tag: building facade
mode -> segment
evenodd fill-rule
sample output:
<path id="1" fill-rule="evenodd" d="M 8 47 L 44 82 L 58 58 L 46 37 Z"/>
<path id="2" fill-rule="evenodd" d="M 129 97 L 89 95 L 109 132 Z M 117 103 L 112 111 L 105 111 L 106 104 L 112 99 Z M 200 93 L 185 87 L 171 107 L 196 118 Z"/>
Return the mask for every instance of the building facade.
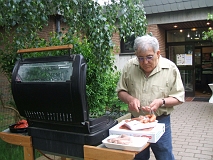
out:
<path id="1" fill-rule="evenodd" d="M 213 22 L 207 20 L 208 14 L 213 14 L 213 0 L 145 0 L 143 2 L 146 13 L 146 16 L 148 23 L 147 33 L 150 33 L 158 39 L 160 44 L 161 55 L 173 61 L 179 68 L 186 92 L 186 96 L 196 96 L 195 93 L 202 90 L 201 81 L 202 73 L 201 64 L 204 53 L 210 54 L 213 60 L 213 45 L 212 41 L 206 41 L 202 40 L 202 32 L 213 28 Z M 121 53 L 116 56 L 116 63 L 121 70 L 126 61 L 134 56 L 134 52 L 130 51 L 122 50 L 121 48 Z"/>
<path id="2" fill-rule="evenodd" d="M 213 0 L 145 0 L 141 3 L 143 3 L 146 12 L 146 16 L 148 23 L 147 33 L 150 33 L 158 39 L 160 44 L 161 55 L 175 62 L 180 70 L 182 78 L 185 88 L 186 92 L 186 96 L 196 96 L 195 91 L 201 89 L 201 67 L 202 55 L 205 53 L 209 53 L 209 54 L 213 52 L 213 45 L 212 41 L 202 41 L 202 32 L 207 30 L 211 27 L 213 27 L 213 21 L 207 21 L 207 17 L 208 13 L 213 14 Z M 113 40 L 116 45 L 116 49 L 115 54 L 116 59 L 115 63 L 118 69 L 121 70 L 128 59 L 134 57 L 134 50 L 127 48 L 130 44 L 130 48 L 134 41 L 134 38 L 129 39 L 131 43 L 127 44 L 122 41 L 116 32 L 113 37 Z M 58 31 L 62 28 L 66 28 L 66 24 L 62 23 L 57 20 L 57 16 L 52 16 L 49 21 L 49 25 L 44 28 L 40 34 L 42 38 L 48 39 L 49 33 L 54 31 Z M 5 93 L 4 89 L 8 82 L 5 76 L 0 73 L 0 84 L 1 92 Z M 180 64 L 183 62 L 184 60 L 184 64 Z"/>

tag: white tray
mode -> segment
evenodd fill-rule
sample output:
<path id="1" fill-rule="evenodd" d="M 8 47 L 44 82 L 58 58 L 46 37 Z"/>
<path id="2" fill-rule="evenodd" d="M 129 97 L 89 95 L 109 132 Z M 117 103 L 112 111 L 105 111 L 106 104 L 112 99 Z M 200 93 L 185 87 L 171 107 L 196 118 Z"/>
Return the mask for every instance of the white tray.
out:
<path id="1" fill-rule="evenodd" d="M 134 131 L 137 130 L 141 130 L 142 129 L 155 127 L 158 122 L 158 120 L 154 121 L 156 122 L 146 123 L 142 123 L 136 120 L 131 120 L 133 121 L 123 123 L 126 125 L 124 126 L 126 126 L 130 129 Z"/>
<path id="2" fill-rule="evenodd" d="M 133 142 L 127 145 L 120 144 L 110 143 L 107 141 L 107 139 L 119 137 L 119 135 L 111 135 L 109 136 L 102 141 L 103 144 L 108 148 L 116 149 L 121 150 L 133 151 L 137 151 L 138 152 L 142 150 L 143 148 L 147 143 L 149 139 L 150 138 L 144 137 L 136 137 L 130 136 L 132 141 Z"/>

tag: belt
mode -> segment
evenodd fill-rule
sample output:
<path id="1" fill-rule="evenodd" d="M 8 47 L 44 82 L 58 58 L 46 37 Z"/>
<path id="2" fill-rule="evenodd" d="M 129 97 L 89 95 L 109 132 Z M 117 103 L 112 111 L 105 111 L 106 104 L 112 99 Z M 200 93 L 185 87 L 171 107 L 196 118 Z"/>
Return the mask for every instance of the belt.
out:
<path id="1" fill-rule="evenodd" d="M 159 119 L 170 116 L 170 114 L 166 115 L 162 114 L 164 115 L 158 116 L 157 115 L 156 119 Z M 132 115 L 131 113 L 131 118 L 136 118 Z"/>
<path id="2" fill-rule="evenodd" d="M 166 117 L 170 116 L 170 114 L 166 115 L 162 114 L 164 115 L 158 116 L 157 115 L 156 119 L 159 120 Z"/>

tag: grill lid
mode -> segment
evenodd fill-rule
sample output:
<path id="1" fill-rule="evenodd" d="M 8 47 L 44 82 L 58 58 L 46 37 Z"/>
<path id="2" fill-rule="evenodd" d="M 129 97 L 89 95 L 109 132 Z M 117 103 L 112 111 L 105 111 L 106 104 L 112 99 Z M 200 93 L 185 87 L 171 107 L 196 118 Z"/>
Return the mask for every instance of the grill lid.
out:
<path id="1" fill-rule="evenodd" d="M 58 46 L 38 48 L 19 50 L 18 53 L 33 52 L 47 51 L 67 49 L 69 54 L 64 56 L 54 56 L 34 58 L 30 58 L 18 60 L 15 65 L 12 74 L 12 94 L 18 110 L 22 116 L 26 117 L 29 125 L 29 129 L 37 128 L 42 128 L 47 129 L 89 134 L 97 132 L 116 123 L 113 119 L 107 116 L 103 116 L 96 119 L 89 118 L 89 111 L 86 96 L 86 73 L 87 65 L 83 56 L 79 54 L 73 55 L 70 54 L 70 49 L 73 47 L 69 45 L 67 46 Z"/>
<path id="2" fill-rule="evenodd" d="M 66 127 L 73 126 L 69 131 L 76 130 L 74 131 L 90 132 L 95 125 L 99 124 L 103 126 L 103 121 L 94 124 L 94 121 L 89 118 L 88 104 L 86 98 L 86 73 L 87 65 L 83 56 L 79 54 L 74 55 L 56 56 L 22 59 L 17 61 L 12 72 L 12 94 L 18 110 L 22 116 L 26 117 L 30 126 L 42 127 L 43 128 L 60 129 L 60 127 L 64 125 Z M 33 52 L 54 50 L 67 49 L 70 53 L 70 46 L 61 48 L 61 46 L 53 46 L 55 47 L 50 47 L 29 49 L 19 50 L 18 53 Z M 109 122 L 108 118 L 104 118 L 104 122 Z"/>
<path id="3" fill-rule="evenodd" d="M 47 57 L 41 58 L 37 58 L 21 60 L 17 61 L 14 68 L 12 76 L 12 91 L 15 102 L 19 111 L 21 115 L 31 119 L 43 120 L 48 121 L 54 121 L 67 123 L 71 122 L 73 123 L 84 122 L 89 120 L 88 114 L 88 110 L 86 98 L 86 63 L 82 55 L 73 55 L 69 56 Z"/>

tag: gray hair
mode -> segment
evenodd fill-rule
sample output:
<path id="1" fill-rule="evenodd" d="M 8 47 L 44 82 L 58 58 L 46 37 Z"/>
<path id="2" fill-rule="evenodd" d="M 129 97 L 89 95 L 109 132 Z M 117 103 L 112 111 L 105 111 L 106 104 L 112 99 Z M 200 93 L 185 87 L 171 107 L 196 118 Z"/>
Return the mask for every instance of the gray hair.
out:
<path id="1" fill-rule="evenodd" d="M 147 51 L 149 48 L 150 46 L 153 50 L 155 54 L 159 49 L 159 44 L 158 40 L 154 37 L 149 35 L 143 35 L 145 36 L 137 37 L 134 42 L 134 46 L 133 46 L 135 51 L 140 50 L 143 52 Z"/>

